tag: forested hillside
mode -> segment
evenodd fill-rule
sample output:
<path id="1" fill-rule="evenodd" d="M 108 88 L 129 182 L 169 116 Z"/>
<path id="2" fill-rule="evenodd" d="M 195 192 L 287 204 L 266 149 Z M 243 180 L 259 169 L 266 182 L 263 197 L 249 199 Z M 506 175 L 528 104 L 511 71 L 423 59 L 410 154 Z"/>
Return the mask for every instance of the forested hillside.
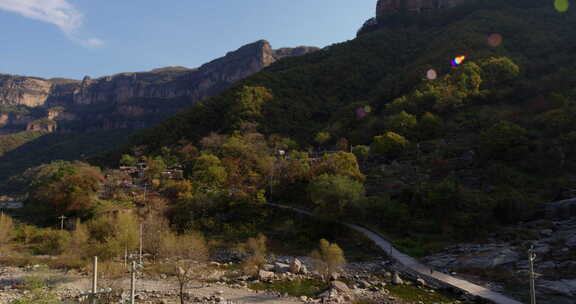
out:
<path id="1" fill-rule="evenodd" d="M 512 223 L 535 215 L 538 204 L 562 197 L 573 185 L 575 122 L 575 64 L 571 58 L 576 50 L 575 29 L 576 17 L 573 11 L 559 13 L 549 1 L 481 1 L 433 18 L 411 19 L 363 34 L 354 40 L 334 45 L 312 54 L 279 62 L 214 98 L 209 99 L 136 137 L 131 146 L 150 155 L 161 155 L 160 150 L 180 149 L 182 140 L 224 159 L 237 157 L 211 149 L 218 134 L 228 138 L 256 132 L 268 141 L 268 154 L 275 158 L 280 147 L 288 152 L 330 150 L 354 151 L 366 178 L 367 199 L 361 200 L 348 197 L 336 213 L 350 216 L 356 212 L 341 213 L 346 204 L 376 226 L 399 231 L 453 233 L 460 236 L 481 235 L 495 225 Z M 315 171 L 294 188 L 280 181 L 278 187 L 290 190 L 267 193 L 274 199 L 304 204 L 315 200 L 308 183 L 323 183 L 316 178 L 322 174 Z M 324 180 L 335 187 L 347 181 Z M 401 224 L 404 218 L 410 220 L 410 229 Z"/>

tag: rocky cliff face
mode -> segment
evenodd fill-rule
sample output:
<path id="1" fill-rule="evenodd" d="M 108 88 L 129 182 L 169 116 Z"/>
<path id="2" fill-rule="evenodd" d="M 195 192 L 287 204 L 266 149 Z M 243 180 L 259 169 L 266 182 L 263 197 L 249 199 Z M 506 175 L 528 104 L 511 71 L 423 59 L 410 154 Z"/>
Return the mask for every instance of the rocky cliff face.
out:
<path id="1" fill-rule="evenodd" d="M 18 76 L 8 75 L 0 75 L 0 104 L 13 105 L 26 105 L 32 107 L 43 105 L 50 95 L 52 84 L 48 81 L 42 79 L 36 78 Z"/>
<path id="2" fill-rule="evenodd" d="M 94 79 L 87 76 L 81 81 L 57 78 L 47 80 L 38 78 L 7 75 L 0 75 L 0 105 L 25 105 L 29 107 L 48 107 L 60 106 L 66 108 L 66 121 L 73 117 L 78 119 L 99 120 L 102 128 L 117 126 L 124 127 L 141 127 L 147 124 L 140 122 L 113 122 L 125 116 L 132 118 L 147 115 L 161 114 L 162 108 L 149 109 L 146 104 L 138 105 L 139 101 L 153 100 L 157 103 L 159 101 L 179 100 L 178 105 L 165 105 L 170 111 L 175 112 L 175 107 L 189 106 L 195 102 L 214 95 L 227 88 L 237 81 L 257 72 L 284 57 L 304 55 L 319 49 L 312 47 L 285 48 L 274 50 L 269 42 L 262 40 L 244 46 L 196 69 L 190 69 L 179 67 L 170 67 L 147 72 L 125 73 Z M 83 106 L 92 109 L 99 106 L 106 109 L 107 113 L 97 113 L 98 115 L 83 115 L 73 112 L 84 112 Z M 12 120 L 7 117 L 1 117 L 0 125 L 9 125 Z M 57 116 L 47 117 L 51 120 Z"/>

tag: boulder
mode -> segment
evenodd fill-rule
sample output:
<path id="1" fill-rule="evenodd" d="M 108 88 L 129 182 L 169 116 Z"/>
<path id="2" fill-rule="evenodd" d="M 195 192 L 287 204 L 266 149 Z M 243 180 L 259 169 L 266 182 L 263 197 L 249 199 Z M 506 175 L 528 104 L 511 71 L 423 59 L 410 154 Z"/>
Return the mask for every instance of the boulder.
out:
<path id="1" fill-rule="evenodd" d="M 404 282 L 401 278 L 398 272 L 395 272 L 392 278 L 392 283 L 395 285 L 403 285 L 404 283 Z"/>
<path id="2" fill-rule="evenodd" d="M 332 288 L 338 292 L 338 294 L 347 295 L 352 295 L 352 291 L 350 289 L 344 282 L 340 281 L 332 281 L 331 284 L 331 288 Z"/>
<path id="3" fill-rule="evenodd" d="M 358 287 L 363 289 L 367 289 L 367 288 L 371 287 L 371 284 L 364 280 L 359 280 L 358 283 Z"/>
<path id="4" fill-rule="evenodd" d="M 290 272 L 296 274 L 301 272 L 302 267 L 302 263 L 298 258 L 294 259 L 290 265 Z"/>
<path id="5" fill-rule="evenodd" d="M 261 269 L 258 273 L 258 279 L 262 281 L 269 281 L 274 280 L 275 276 L 275 273 L 273 272 L 262 270 Z"/>
<path id="6" fill-rule="evenodd" d="M 264 264 L 262 267 L 263 270 L 268 271 L 274 271 L 274 267 L 275 269 L 274 265 L 270 264 Z"/>
<path id="7" fill-rule="evenodd" d="M 423 286 L 423 287 L 427 286 L 427 284 L 425 280 L 421 278 L 419 278 L 416 280 L 416 284 L 419 286 Z"/>
<path id="8" fill-rule="evenodd" d="M 330 279 L 331 281 L 335 281 L 339 279 L 339 274 L 335 272 L 334 272 L 330 274 Z"/>
<path id="9" fill-rule="evenodd" d="M 290 265 L 278 262 L 274 264 L 274 271 L 277 273 L 286 273 L 290 271 Z"/>
<path id="10" fill-rule="evenodd" d="M 573 234 L 573 235 L 567 238 L 566 243 L 567 246 L 572 248 L 576 248 L 576 234 Z"/>
<path id="11" fill-rule="evenodd" d="M 306 265 L 304 264 L 301 265 L 300 273 L 304 275 L 308 275 L 309 273 L 309 271 Z"/>

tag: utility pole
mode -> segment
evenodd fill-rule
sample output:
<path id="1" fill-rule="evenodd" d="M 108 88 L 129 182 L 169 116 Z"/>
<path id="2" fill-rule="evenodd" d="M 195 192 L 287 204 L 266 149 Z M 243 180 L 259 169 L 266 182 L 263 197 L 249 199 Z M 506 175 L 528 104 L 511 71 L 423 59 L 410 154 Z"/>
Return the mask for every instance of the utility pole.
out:
<path id="1" fill-rule="evenodd" d="M 529 268 L 530 274 L 530 304 L 536 304 L 535 283 L 534 262 L 536 258 L 536 255 L 534 250 L 534 246 L 532 245 L 528 251 Z"/>
<path id="2" fill-rule="evenodd" d="M 133 304 L 135 303 L 135 289 L 136 271 L 136 263 L 133 259 L 132 263 L 131 272 L 131 288 L 130 303 Z"/>
<path id="3" fill-rule="evenodd" d="M 98 276 L 97 278 L 98 268 L 98 257 L 96 256 L 94 256 L 93 267 L 93 271 L 92 290 L 92 294 L 93 298 L 92 299 L 92 303 L 96 303 L 97 285 Z"/>
<path id="4" fill-rule="evenodd" d="M 141 221 L 140 225 L 139 242 L 139 264 L 142 265 L 142 261 L 143 243 L 143 224 Z"/>
<path id="5" fill-rule="evenodd" d="M 64 220 L 68 217 L 66 217 L 63 215 L 62 215 L 59 217 L 57 218 L 60 219 L 61 223 L 60 222 L 61 226 L 60 224 L 60 230 L 63 230 L 64 226 Z"/>

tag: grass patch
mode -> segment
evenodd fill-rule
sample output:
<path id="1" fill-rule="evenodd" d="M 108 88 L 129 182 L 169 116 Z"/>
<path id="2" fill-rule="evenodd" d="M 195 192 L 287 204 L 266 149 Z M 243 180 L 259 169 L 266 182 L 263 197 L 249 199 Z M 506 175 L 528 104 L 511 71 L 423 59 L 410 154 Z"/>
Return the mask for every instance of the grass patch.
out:
<path id="1" fill-rule="evenodd" d="M 414 286 L 400 285 L 392 285 L 386 287 L 390 292 L 391 295 L 406 301 L 415 302 L 421 301 L 425 304 L 446 303 L 454 302 L 454 300 L 440 293 L 436 292 L 432 293 Z"/>
<path id="2" fill-rule="evenodd" d="M 291 296 L 296 297 L 305 296 L 310 297 L 314 297 L 328 288 L 328 284 L 320 280 L 306 279 L 308 280 L 282 281 L 276 281 L 269 283 L 264 283 L 262 282 L 249 284 L 249 288 L 255 290 L 274 291 Z"/>

